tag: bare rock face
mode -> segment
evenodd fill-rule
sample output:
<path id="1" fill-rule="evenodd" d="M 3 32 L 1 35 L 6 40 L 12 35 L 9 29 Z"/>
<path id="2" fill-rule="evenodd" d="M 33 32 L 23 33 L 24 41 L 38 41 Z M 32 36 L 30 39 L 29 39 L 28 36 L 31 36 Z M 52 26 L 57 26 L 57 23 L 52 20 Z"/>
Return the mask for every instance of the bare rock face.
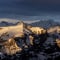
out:
<path id="1" fill-rule="evenodd" d="M 14 39 L 12 38 L 3 43 L 3 46 L 1 52 L 6 53 L 9 55 L 16 54 L 16 52 L 18 52 L 22 50 L 20 47 L 18 47 Z"/>

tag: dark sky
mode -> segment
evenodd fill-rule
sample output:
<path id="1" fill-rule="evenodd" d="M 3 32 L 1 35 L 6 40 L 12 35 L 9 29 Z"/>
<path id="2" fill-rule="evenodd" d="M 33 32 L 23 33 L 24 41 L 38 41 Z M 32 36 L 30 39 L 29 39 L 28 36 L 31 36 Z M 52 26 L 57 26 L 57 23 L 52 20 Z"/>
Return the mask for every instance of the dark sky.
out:
<path id="1" fill-rule="evenodd" d="M 0 14 L 3 14 L 1 15 L 6 14 L 13 14 L 20 15 L 29 16 L 40 15 L 42 13 L 46 13 L 44 12 L 50 13 L 54 12 L 52 13 L 58 12 L 59 14 L 60 10 L 60 0 L 0 0 Z"/>
<path id="2" fill-rule="evenodd" d="M 51 14 L 55 15 L 60 14 L 60 0 L 0 0 L 0 18 L 19 18 L 20 16 L 38 16 L 48 14 L 50 14 L 53 15 Z M 36 17 L 34 17 L 34 18 L 35 18 Z M 31 19 L 32 19 L 32 18 L 31 17 Z"/>

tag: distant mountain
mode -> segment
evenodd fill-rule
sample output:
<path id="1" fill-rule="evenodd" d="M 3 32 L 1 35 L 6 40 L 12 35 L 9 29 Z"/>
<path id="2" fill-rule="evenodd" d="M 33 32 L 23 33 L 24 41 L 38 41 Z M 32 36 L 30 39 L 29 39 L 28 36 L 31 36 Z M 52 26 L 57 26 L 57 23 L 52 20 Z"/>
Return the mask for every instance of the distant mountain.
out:
<path id="1" fill-rule="evenodd" d="M 2 21 L 1 23 L 0 21 L 0 26 L 10 26 L 15 24 L 7 22 L 5 22 L 7 21 Z"/>
<path id="2" fill-rule="evenodd" d="M 41 20 L 41 21 L 30 24 L 33 26 L 37 26 L 45 28 L 47 28 L 55 26 L 59 26 L 60 24 L 60 23 L 56 22 L 53 20 Z"/>
<path id="3" fill-rule="evenodd" d="M 60 23 L 59 22 L 55 22 L 55 21 L 51 19 L 52 20 L 43 20 L 36 22 L 28 24 L 26 24 L 27 26 L 30 25 L 39 27 L 46 28 L 47 28 L 55 26 L 60 26 Z M 19 24 L 23 22 L 24 21 L 22 21 L 15 23 L 10 23 L 5 21 L 1 21 L 3 22 L 0 22 L 0 26 L 10 26 Z M 24 22 L 24 24 L 25 24 L 25 23 Z"/>

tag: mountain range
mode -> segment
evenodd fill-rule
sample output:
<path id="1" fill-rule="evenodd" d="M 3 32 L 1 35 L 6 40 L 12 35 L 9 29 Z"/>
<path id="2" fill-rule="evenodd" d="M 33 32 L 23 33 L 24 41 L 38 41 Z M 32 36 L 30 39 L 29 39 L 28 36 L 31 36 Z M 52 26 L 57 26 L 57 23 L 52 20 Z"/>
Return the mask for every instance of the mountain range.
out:
<path id="1" fill-rule="evenodd" d="M 55 60 L 59 58 L 60 56 L 60 23 L 58 22 L 57 22 L 50 20 L 45 20 L 47 21 L 43 20 L 45 21 L 41 21 L 29 24 L 22 22 L 24 21 L 16 23 L 15 24 L 6 22 L 4 21 L 0 22 L 0 55 L 1 59 L 0 57 L 1 60 L 5 59 L 10 60 L 8 59 L 12 60 L 15 59 L 16 60 L 16 59 L 20 60 L 18 59 L 22 60 L 26 59 L 27 60 L 38 60 L 36 59 L 41 60 L 46 60 L 50 59 L 51 60 Z"/>

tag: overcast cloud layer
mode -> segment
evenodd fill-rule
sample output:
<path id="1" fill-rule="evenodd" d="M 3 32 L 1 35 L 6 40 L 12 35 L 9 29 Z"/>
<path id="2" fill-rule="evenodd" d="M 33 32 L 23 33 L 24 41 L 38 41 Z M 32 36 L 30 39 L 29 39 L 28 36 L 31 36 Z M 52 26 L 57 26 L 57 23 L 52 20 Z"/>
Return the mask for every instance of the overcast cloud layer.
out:
<path id="1" fill-rule="evenodd" d="M 46 16 L 50 16 L 50 17 L 55 16 L 56 17 L 56 14 L 57 16 L 60 16 L 60 0 L 0 0 L 0 18 L 23 19 L 24 20 L 25 19 L 26 20 L 26 17 L 27 19 L 38 19 L 38 18 L 36 18 L 36 16 L 43 16 L 44 17 L 45 16 L 46 17 Z M 41 19 L 39 18 L 39 19 Z M 34 17 L 35 17 L 35 18 Z M 59 18 L 58 19 L 59 19 Z"/>

